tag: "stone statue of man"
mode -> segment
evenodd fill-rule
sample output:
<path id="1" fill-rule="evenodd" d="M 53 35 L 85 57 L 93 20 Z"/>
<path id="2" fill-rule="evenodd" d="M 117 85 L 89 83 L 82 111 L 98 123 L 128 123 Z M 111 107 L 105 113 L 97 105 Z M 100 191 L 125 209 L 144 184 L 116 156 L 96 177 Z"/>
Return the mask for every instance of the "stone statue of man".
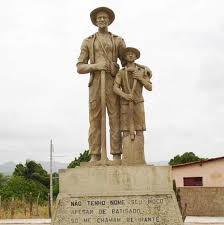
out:
<path id="1" fill-rule="evenodd" d="M 106 7 L 100 7 L 93 10 L 90 15 L 91 20 L 94 25 L 98 27 L 98 31 L 84 40 L 81 47 L 81 52 L 77 64 L 77 73 L 84 74 L 90 73 L 89 90 L 89 120 L 90 124 L 89 131 L 89 138 L 88 138 L 91 157 L 91 161 L 98 161 L 101 157 L 101 91 L 100 93 L 101 85 L 100 77 L 101 71 L 106 71 L 105 84 L 106 106 L 109 118 L 110 132 L 110 149 L 114 160 L 117 160 L 121 158 L 121 137 L 119 116 L 120 110 L 119 97 L 113 91 L 113 85 L 115 76 L 119 69 L 117 62 L 118 57 L 119 58 L 123 66 L 124 62 L 122 58 L 122 53 L 125 47 L 125 43 L 122 38 L 109 32 L 107 27 L 115 20 L 115 15 L 113 11 Z"/>

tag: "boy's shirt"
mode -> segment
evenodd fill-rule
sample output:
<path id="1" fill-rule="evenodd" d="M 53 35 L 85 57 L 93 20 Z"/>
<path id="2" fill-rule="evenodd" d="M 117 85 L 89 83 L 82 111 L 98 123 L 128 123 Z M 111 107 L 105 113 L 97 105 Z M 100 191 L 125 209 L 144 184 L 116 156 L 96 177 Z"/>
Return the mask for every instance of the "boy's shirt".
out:
<path id="1" fill-rule="evenodd" d="M 123 92 L 127 94 L 131 93 L 129 92 L 127 80 L 128 78 L 129 85 L 132 90 L 134 80 L 133 77 L 132 73 L 127 71 L 126 68 L 122 68 L 117 74 L 115 80 L 116 83 L 121 87 Z M 138 80 L 134 91 L 134 103 L 136 104 L 142 102 L 144 102 L 144 97 L 143 99 L 142 92 L 143 84 L 139 81 Z M 150 82 L 150 75 L 149 75 L 147 70 L 137 65 L 136 64 L 136 69 L 138 73 L 138 75 Z M 121 97 L 121 101 L 120 99 L 121 104 L 129 104 L 129 101 Z M 127 79 L 126 78 L 127 75 Z"/>

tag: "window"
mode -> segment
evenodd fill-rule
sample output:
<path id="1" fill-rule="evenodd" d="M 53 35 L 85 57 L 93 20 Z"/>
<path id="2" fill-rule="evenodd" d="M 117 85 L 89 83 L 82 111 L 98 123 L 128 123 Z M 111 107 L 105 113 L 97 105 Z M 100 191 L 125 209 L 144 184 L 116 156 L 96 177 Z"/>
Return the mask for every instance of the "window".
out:
<path id="1" fill-rule="evenodd" d="M 184 186 L 203 186 L 203 181 L 202 177 L 185 177 L 183 178 Z"/>

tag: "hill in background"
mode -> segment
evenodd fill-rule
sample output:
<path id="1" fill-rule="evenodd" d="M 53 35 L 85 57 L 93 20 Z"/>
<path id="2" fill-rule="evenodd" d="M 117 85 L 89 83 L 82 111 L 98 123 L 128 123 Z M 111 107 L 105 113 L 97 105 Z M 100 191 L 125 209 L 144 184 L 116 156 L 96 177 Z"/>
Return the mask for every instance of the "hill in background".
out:
<path id="1" fill-rule="evenodd" d="M 18 163 L 12 162 L 5 162 L 7 163 L 0 164 L 0 173 L 3 173 L 5 175 L 12 175 L 17 164 Z M 53 162 L 53 167 L 52 165 L 53 172 L 58 172 L 59 169 L 63 169 L 67 168 L 67 165 L 69 164 L 65 163 L 57 162 Z M 45 161 L 36 161 L 41 164 L 44 169 L 49 172 L 50 170 L 50 163 Z"/>
<path id="2" fill-rule="evenodd" d="M 7 162 L 3 164 L 0 164 L 0 173 L 3 173 L 5 175 L 12 175 L 13 172 L 15 168 L 16 164 L 15 162 Z M 67 168 L 68 164 L 69 163 L 55 162 L 57 161 L 53 162 L 53 172 L 58 172 L 59 169 L 63 169 Z M 41 164 L 44 169 L 49 172 L 50 170 L 50 163 L 46 161 L 36 161 Z M 161 161 L 159 162 L 150 162 L 150 165 L 161 166 L 169 165 L 167 161 Z"/>

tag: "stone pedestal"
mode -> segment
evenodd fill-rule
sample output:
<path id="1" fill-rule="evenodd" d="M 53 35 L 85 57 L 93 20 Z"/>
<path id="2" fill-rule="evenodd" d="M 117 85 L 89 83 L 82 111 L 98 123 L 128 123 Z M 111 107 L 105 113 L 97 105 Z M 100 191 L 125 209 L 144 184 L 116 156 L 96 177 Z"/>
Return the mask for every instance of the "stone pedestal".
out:
<path id="1" fill-rule="evenodd" d="M 54 215 L 52 221 L 52 225 L 73 225 L 108 224 L 127 225 L 125 224 L 142 225 L 156 224 L 163 225 L 182 225 L 183 223 L 175 196 L 172 187 L 171 169 L 167 166 L 143 166 L 104 166 L 80 167 L 72 169 L 61 170 L 59 175 L 60 191 L 54 211 Z"/>

